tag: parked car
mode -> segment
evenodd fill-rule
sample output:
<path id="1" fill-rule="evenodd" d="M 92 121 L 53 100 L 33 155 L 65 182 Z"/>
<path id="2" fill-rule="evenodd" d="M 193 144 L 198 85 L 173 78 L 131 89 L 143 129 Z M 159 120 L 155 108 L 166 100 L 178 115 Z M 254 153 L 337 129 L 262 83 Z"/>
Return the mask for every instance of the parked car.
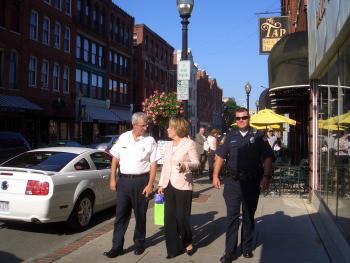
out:
<path id="1" fill-rule="evenodd" d="M 30 150 L 30 145 L 27 141 L 22 135 L 22 134 L 15 132 L 0 132 L 0 164 L 5 161 L 19 154 L 27 151 Z"/>
<path id="2" fill-rule="evenodd" d="M 119 137 L 119 135 L 106 135 L 104 136 L 100 136 L 96 137 L 95 142 L 96 143 L 87 146 L 87 147 L 96 149 L 103 150 L 107 151 L 111 149 L 112 147 L 117 141 Z"/>
<path id="3" fill-rule="evenodd" d="M 112 157 L 106 152 L 93 149 L 78 147 L 53 147 L 32 150 L 17 156 L 0 165 L 0 220 L 12 220 L 39 223 L 66 221 L 71 229 L 80 230 L 87 228 L 94 213 L 115 205 L 115 193 L 109 190 L 109 177 Z"/>
<path id="4" fill-rule="evenodd" d="M 68 147 L 83 147 L 79 142 L 71 140 L 59 140 L 48 144 L 48 147 L 58 147 L 62 146 L 63 148 L 63 146 Z"/>

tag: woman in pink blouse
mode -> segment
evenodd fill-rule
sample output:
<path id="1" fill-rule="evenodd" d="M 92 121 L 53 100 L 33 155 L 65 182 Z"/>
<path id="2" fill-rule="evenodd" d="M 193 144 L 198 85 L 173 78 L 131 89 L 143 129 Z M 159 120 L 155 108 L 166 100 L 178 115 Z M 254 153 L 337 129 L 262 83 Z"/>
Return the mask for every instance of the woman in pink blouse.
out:
<path id="1" fill-rule="evenodd" d="M 184 118 L 171 118 L 169 122 L 169 126 L 167 130 L 168 136 L 172 141 L 166 145 L 165 149 L 164 162 L 158 186 L 158 193 L 164 193 L 165 208 L 164 223 L 167 254 L 167 258 L 172 258 L 182 253 L 186 248 L 186 253 L 191 256 L 194 252 L 192 241 L 192 234 L 190 220 L 192 197 L 192 186 L 193 184 L 192 171 L 199 169 L 199 164 L 198 155 L 196 149 L 195 142 L 188 138 L 189 130 L 189 124 Z"/>

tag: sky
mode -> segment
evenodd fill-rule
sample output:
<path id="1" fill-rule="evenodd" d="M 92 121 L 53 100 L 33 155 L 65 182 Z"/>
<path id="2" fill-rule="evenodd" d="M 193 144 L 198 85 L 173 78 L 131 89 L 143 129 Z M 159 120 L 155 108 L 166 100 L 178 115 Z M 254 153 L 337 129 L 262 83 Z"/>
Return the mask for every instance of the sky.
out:
<path id="1" fill-rule="evenodd" d="M 233 0 L 195 0 L 188 30 L 188 46 L 192 52 L 194 60 L 211 78 L 215 78 L 225 97 L 234 97 L 238 105 L 246 106 L 246 95 L 244 87 L 248 80 L 252 87 L 250 98 L 250 109 L 255 108 L 255 104 L 264 88 L 268 86 L 268 66 L 267 62 L 268 56 L 259 54 L 259 40 L 258 21 L 259 17 L 274 16 L 279 16 L 280 8 L 280 0 L 247 0 L 243 1 Z M 176 5 L 176 0 L 113 0 L 114 3 L 135 18 L 135 24 L 145 24 L 170 44 L 176 50 L 182 50 L 182 25 Z M 260 14 L 266 12 L 270 14 Z"/>

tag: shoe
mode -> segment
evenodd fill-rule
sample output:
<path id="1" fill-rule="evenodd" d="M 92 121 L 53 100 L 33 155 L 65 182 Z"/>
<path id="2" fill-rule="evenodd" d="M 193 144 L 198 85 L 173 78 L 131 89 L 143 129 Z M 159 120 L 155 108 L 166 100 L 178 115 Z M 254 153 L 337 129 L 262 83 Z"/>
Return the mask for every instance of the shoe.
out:
<path id="1" fill-rule="evenodd" d="M 138 247 L 140 248 L 136 248 L 134 251 L 135 256 L 136 255 L 140 255 L 144 253 L 145 249 L 144 247 Z"/>
<path id="2" fill-rule="evenodd" d="M 167 259 L 175 258 L 177 255 L 167 255 L 166 258 Z"/>
<path id="3" fill-rule="evenodd" d="M 225 253 L 220 259 L 220 262 L 223 263 L 230 263 L 237 258 L 233 255 L 229 253 Z"/>
<path id="4" fill-rule="evenodd" d="M 192 256 L 195 252 L 193 248 L 189 250 L 186 250 L 186 254 L 189 256 Z"/>
<path id="5" fill-rule="evenodd" d="M 248 258 L 252 258 L 253 257 L 253 253 L 251 252 L 244 252 L 243 255 L 243 257 Z"/>
<path id="6" fill-rule="evenodd" d="M 111 250 L 104 252 L 103 255 L 109 258 L 114 258 L 118 256 L 123 255 L 124 251 L 121 249 L 111 249 Z"/>

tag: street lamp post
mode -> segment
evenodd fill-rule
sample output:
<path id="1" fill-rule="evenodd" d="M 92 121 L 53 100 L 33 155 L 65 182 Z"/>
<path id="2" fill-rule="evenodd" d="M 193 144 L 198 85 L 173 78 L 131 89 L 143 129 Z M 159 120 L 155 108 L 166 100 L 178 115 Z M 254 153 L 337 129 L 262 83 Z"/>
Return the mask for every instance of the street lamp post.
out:
<path id="1" fill-rule="evenodd" d="M 245 90 L 247 97 L 247 107 L 249 113 L 249 98 L 252 87 L 250 83 L 248 81 L 245 86 Z"/>
<path id="2" fill-rule="evenodd" d="M 259 109 L 259 100 L 256 100 L 255 104 L 256 106 L 256 110 L 258 113 Z"/>
<path id="3" fill-rule="evenodd" d="M 193 9 L 194 4 L 194 0 L 177 0 L 177 8 L 182 19 L 181 23 L 182 25 L 182 47 L 181 60 L 187 60 L 188 58 L 187 52 L 188 48 L 188 39 L 187 35 L 188 29 L 189 19 L 191 15 L 191 13 Z"/>
<path id="4" fill-rule="evenodd" d="M 179 14 L 182 19 L 181 21 L 182 27 L 182 45 L 181 60 L 188 60 L 188 29 L 189 19 L 191 15 L 191 13 L 193 9 L 194 4 L 194 0 L 177 0 L 176 3 L 177 3 L 177 7 Z M 186 108 L 185 116 L 187 117 L 189 116 L 189 112 L 188 108 L 189 106 L 188 101 L 185 101 L 185 110 Z"/>

